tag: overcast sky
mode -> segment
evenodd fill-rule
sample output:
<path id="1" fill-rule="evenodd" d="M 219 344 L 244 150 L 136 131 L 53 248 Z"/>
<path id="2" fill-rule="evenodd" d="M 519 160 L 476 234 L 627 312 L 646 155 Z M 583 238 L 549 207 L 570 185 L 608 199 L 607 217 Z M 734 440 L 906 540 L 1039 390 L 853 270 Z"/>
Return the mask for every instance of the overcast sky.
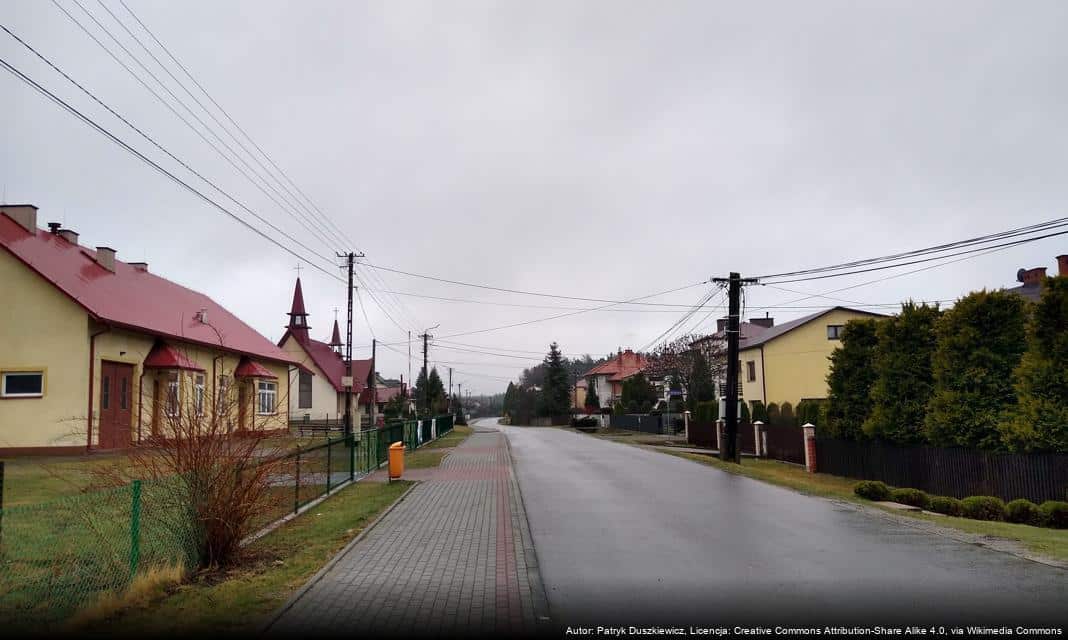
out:
<path id="1" fill-rule="evenodd" d="M 1064 216 L 1068 159 L 1068 42 L 1064 37 L 1068 4 L 1061 2 L 442 2 L 125 2 L 244 129 L 375 264 L 450 279 L 570 296 L 622 300 L 696 283 L 732 270 L 757 275 L 906 250 Z M 55 219 L 80 232 L 83 244 L 115 247 L 121 260 L 147 260 L 153 272 L 209 294 L 274 341 L 283 332 L 298 261 L 148 168 L 5 72 L 0 75 L 0 176 L 5 200 L 39 205 L 40 225 Z M 224 161 L 48 0 L 6 0 L 0 4 L 1 22 L 181 159 L 276 225 L 326 257 L 347 243 L 337 238 L 328 246 Z M 362 275 L 393 318 L 364 296 L 370 327 L 357 310 L 354 343 L 400 342 L 434 324 L 440 337 L 531 320 L 597 304 L 500 293 L 364 269 Z M 668 306 L 601 311 L 451 339 L 471 346 L 541 352 L 555 339 L 569 355 L 643 347 L 686 311 Z M 841 292 L 834 297 L 865 303 L 952 299 L 973 289 L 1011 286 L 1019 267 L 1048 266 L 1068 247 L 1063 236 Z M 0 56 L 90 114 L 106 127 L 243 215 L 78 91 L 6 34 L 0 33 Z M 446 350 L 439 342 L 431 360 L 452 363 L 466 391 L 495 392 L 530 361 Z M 308 265 L 324 261 L 295 246 L 307 259 L 302 275 L 313 335 L 325 338 L 345 297 L 345 285 Z M 94 0 L 78 0 L 209 124 L 216 126 Z M 748 316 L 769 313 L 781 322 L 811 309 L 758 309 L 801 297 L 786 291 L 754 286 L 747 291 Z M 170 102 L 174 103 L 72 0 L 56 0 Z M 826 292 L 894 272 L 784 285 L 805 293 Z M 389 378 L 408 373 L 407 356 L 380 349 L 378 370 Z M 165 62 L 170 62 L 117 0 L 102 1 Z M 386 294 L 384 290 L 550 308 L 479 305 Z M 650 300 L 693 305 L 708 285 Z M 815 297 L 794 306 L 837 303 Z"/>

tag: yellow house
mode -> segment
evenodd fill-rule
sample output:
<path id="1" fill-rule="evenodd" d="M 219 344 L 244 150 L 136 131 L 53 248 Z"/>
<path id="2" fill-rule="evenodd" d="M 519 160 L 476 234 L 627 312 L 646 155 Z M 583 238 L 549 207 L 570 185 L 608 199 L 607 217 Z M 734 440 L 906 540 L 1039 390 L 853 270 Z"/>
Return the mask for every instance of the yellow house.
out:
<path id="1" fill-rule="evenodd" d="M 37 229 L 37 208 L 31 205 L 0 205 L 0 285 L 4 304 L 0 306 L 0 455 L 71 453 L 128 447 L 160 431 L 166 419 L 232 411 L 226 422 L 231 429 L 286 429 L 286 410 L 290 371 L 302 368 L 296 360 L 205 295 L 150 273 L 146 263 L 118 261 L 115 250 L 107 247 L 87 248 L 78 244 L 78 234 L 50 223 L 48 230 Z"/>
<path id="2" fill-rule="evenodd" d="M 795 408 L 801 400 L 826 398 L 828 394 L 827 381 L 830 365 L 829 356 L 839 345 L 842 328 L 849 320 L 885 316 L 856 309 L 838 306 L 775 326 L 754 325 L 740 342 L 739 358 L 741 362 L 740 376 L 742 388 L 742 397 L 752 406 L 753 401 L 760 401 L 764 404 L 790 402 Z"/>

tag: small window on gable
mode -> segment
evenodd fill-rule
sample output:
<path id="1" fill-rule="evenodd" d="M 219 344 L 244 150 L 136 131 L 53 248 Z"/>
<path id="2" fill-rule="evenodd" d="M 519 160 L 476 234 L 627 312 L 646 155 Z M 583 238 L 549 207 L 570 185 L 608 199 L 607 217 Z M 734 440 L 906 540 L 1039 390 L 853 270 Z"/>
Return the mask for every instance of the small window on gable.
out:
<path id="1" fill-rule="evenodd" d="M 840 340 L 845 325 L 827 325 L 827 340 Z"/>
<path id="2" fill-rule="evenodd" d="M 44 388 L 44 371 L 10 371 L 1 373 L 0 386 L 0 398 L 27 398 L 42 397 Z"/>

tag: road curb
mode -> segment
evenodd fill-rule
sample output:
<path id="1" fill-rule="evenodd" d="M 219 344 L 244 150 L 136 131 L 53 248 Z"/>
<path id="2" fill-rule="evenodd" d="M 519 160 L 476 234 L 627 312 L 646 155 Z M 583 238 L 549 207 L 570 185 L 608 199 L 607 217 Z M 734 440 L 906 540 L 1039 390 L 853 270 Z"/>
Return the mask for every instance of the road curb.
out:
<path id="1" fill-rule="evenodd" d="M 266 623 L 261 626 L 257 635 L 265 635 L 277 621 L 318 582 L 346 555 L 390 513 L 409 496 L 411 492 L 420 485 L 417 481 L 383 511 L 377 516 L 340 550 L 278 609 Z"/>
<path id="2" fill-rule="evenodd" d="M 509 478 L 521 525 L 521 534 L 524 545 L 524 555 L 527 567 L 528 581 L 533 601 L 535 622 L 535 633 L 541 635 L 550 628 L 551 622 L 550 608 L 544 586 L 530 529 L 529 520 L 523 500 L 521 487 L 518 481 L 515 459 L 507 435 L 502 431 L 510 462 L 509 469 Z"/>

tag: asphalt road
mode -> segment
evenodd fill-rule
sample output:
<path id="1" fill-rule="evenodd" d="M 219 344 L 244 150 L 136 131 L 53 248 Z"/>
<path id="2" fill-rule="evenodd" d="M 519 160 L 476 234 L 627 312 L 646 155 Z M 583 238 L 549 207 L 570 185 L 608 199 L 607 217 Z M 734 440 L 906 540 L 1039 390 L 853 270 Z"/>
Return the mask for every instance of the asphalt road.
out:
<path id="1" fill-rule="evenodd" d="M 1068 624 L 1068 572 L 916 529 L 895 519 L 800 494 L 669 455 L 554 428 L 502 427 L 508 437 L 554 624 L 810 624 L 1027 625 Z"/>

